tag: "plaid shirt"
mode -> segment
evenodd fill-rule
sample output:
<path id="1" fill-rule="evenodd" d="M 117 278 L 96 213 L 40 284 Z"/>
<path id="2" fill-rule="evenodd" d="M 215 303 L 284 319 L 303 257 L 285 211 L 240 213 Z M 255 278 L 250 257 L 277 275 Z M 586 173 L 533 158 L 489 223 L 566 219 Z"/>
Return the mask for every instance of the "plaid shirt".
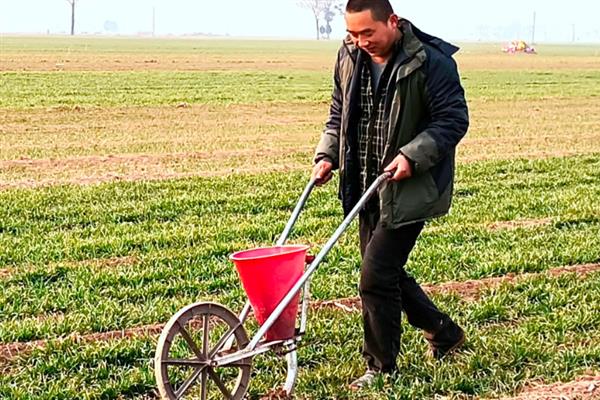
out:
<path id="1" fill-rule="evenodd" d="M 374 182 L 380 173 L 380 166 L 382 159 L 386 140 L 385 135 L 384 122 L 386 97 L 387 93 L 387 78 L 383 72 L 378 86 L 379 94 L 378 103 L 374 104 L 376 99 L 376 95 L 373 91 L 370 66 L 370 59 L 363 64 L 361 79 L 361 88 L 360 105 L 361 115 L 358 126 L 358 148 L 360 164 L 360 181 L 361 193 L 364 193 L 370 184 Z"/>

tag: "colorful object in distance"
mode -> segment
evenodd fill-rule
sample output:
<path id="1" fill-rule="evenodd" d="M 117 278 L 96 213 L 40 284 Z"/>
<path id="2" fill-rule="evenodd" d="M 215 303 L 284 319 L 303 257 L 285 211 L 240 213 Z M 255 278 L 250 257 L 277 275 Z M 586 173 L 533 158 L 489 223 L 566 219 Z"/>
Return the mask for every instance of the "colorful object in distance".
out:
<path id="1" fill-rule="evenodd" d="M 521 40 L 514 40 L 509 43 L 502 48 L 502 51 L 506 53 L 513 54 L 517 53 L 536 54 L 536 51 L 534 47 L 528 45 L 525 41 Z"/>

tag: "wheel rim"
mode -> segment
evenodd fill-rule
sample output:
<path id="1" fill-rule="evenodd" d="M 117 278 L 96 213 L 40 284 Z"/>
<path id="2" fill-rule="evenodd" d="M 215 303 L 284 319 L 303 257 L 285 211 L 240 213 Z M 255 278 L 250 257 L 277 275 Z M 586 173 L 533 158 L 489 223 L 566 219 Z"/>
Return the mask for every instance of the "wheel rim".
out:
<path id="1" fill-rule="evenodd" d="M 162 397 L 168 399 L 242 399 L 247 390 L 250 378 L 252 357 L 221 367 L 211 367 L 210 362 L 216 357 L 243 349 L 249 342 L 247 335 L 238 318 L 226 308 L 216 303 L 196 303 L 182 309 L 172 317 L 165 327 L 159 339 L 155 360 L 155 374 L 159 391 Z M 230 349 L 223 349 L 229 336 L 233 337 L 233 343 Z"/>

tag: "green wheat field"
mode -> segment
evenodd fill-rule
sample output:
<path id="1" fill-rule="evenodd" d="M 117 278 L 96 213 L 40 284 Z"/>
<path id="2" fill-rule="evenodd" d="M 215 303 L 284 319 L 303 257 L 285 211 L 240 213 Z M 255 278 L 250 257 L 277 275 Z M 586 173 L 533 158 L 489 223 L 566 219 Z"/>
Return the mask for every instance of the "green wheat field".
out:
<path id="1" fill-rule="evenodd" d="M 309 177 L 312 153 L 327 115 L 332 70 L 338 42 L 171 39 L 118 39 L 2 36 L 0 44 L 0 399 L 157 399 L 152 364 L 158 333 L 149 329 L 138 334 L 107 338 L 101 333 L 132 330 L 165 323 L 180 307 L 202 300 L 218 301 L 238 313 L 246 298 L 228 256 L 234 251 L 272 244 L 277 239 Z M 410 399 L 431 398 L 484 399 L 514 396 L 530 385 L 573 381 L 584 375 L 600 375 L 600 71 L 600 46 L 537 46 L 537 56 L 503 55 L 496 44 L 465 44 L 457 57 L 470 108 L 472 127 L 459 149 L 454 205 L 449 216 L 428 223 L 407 267 L 418 281 L 433 286 L 499 277 L 500 284 L 484 286 L 475 294 L 462 291 L 433 291 L 434 301 L 464 327 L 468 338 L 463 350 L 441 362 L 427 358 L 423 335 L 404 322 L 399 373 L 367 392 L 351 393 L 346 385 L 362 372 L 360 310 L 330 306 L 312 311 L 299 354 L 300 367 L 296 399 Z M 356 297 L 360 264 L 356 225 L 352 225 L 318 270 L 311 286 L 314 301 Z M 313 192 L 289 242 L 306 244 L 316 253 L 343 219 L 334 182 Z M 255 357 L 248 397 L 257 400 L 284 383 L 286 361 L 270 353 Z M 548 273 L 559 268 L 588 265 L 587 273 Z"/>

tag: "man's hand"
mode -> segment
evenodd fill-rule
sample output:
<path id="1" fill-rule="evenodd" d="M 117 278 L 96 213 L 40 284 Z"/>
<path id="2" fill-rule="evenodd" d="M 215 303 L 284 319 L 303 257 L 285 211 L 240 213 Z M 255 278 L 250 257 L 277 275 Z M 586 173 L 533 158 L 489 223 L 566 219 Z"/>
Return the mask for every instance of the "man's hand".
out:
<path id="1" fill-rule="evenodd" d="M 332 169 L 332 163 L 325 160 L 321 160 L 313 167 L 312 178 L 316 179 L 316 186 L 320 186 L 326 183 L 331 179 L 333 175 L 331 171 Z"/>
<path id="2" fill-rule="evenodd" d="M 383 170 L 386 172 L 390 171 L 395 172 L 391 179 L 393 181 L 398 181 L 412 177 L 412 169 L 411 165 L 409 161 L 403 154 L 399 154 L 398 156 L 394 158 L 390 164 Z"/>

